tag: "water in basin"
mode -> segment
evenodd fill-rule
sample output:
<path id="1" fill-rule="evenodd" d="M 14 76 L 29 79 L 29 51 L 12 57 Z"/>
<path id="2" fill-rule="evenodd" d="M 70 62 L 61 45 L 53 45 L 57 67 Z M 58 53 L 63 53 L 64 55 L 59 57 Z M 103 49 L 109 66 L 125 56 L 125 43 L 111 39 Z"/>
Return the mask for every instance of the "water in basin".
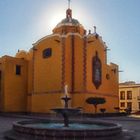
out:
<path id="1" fill-rule="evenodd" d="M 25 126 L 30 127 L 43 129 L 47 128 L 48 129 L 74 129 L 72 130 L 76 129 L 75 130 L 79 129 L 82 130 L 87 129 L 85 130 L 89 129 L 87 130 L 93 129 L 91 130 L 96 129 L 103 129 L 108 127 L 104 125 L 92 124 L 86 124 L 72 123 L 69 124 L 69 127 L 64 127 L 64 124 L 62 123 L 38 123 L 36 124 L 28 124 Z"/>

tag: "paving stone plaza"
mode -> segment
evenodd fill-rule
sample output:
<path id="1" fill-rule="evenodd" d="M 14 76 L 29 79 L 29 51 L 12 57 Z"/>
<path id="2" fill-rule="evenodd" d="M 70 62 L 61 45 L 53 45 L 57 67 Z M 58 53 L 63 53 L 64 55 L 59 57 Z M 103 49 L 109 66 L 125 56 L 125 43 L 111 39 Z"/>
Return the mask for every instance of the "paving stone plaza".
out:
<path id="1" fill-rule="evenodd" d="M 132 135 L 134 140 L 140 140 L 140 118 L 133 117 L 131 116 L 126 116 L 128 117 L 122 116 L 124 117 L 106 117 L 98 119 L 96 118 L 90 118 L 88 119 L 93 119 L 107 121 L 115 123 L 118 123 L 122 125 L 124 133 L 125 132 L 129 132 L 129 135 Z M 4 140 L 4 133 L 12 128 L 13 121 L 14 122 L 23 120 L 32 119 L 30 118 L 37 119 L 45 119 L 46 116 L 40 116 L 24 115 L 13 115 L 7 114 L 9 115 L 0 115 L 0 140 Z"/>

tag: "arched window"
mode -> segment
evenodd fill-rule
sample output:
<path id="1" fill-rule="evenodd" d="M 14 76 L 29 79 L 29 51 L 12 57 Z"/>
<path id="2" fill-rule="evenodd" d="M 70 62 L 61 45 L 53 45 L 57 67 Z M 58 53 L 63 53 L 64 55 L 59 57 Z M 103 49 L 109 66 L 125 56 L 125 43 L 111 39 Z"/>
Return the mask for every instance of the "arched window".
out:
<path id="1" fill-rule="evenodd" d="M 98 52 L 96 50 L 96 53 L 92 60 L 92 80 L 96 88 L 97 90 L 101 84 L 102 80 L 102 67 L 101 62 L 98 56 Z"/>
<path id="2" fill-rule="evenodd" d="M 43 51 L 43 58 L 48 58 L 52 56 L 52 48 L 48 48 L 44 50 Z"/>

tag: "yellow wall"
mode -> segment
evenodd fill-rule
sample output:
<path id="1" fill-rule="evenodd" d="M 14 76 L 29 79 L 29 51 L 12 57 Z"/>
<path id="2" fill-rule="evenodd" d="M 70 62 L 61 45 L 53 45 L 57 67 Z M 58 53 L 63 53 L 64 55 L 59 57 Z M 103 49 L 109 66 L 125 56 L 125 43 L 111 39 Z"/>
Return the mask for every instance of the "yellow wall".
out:
<path id="1" fill-rule="evenodd" d="M 114 107 L 118 107 L 119 103 L 118 98 L 118 66 L 114 64 L 109 64 L 111 65 L 106 64 L 105 57 L 105 47 L 101 40 L 96 38 L 92 35 L 87 38 L 86 42 L 93 40 L 94 42 L 86 44 L 86 48 L 87 52 L 85 58 L 86 56 L 86 66 L 84 66 L 84 56 L 85 46 L 84 41 L 82 36 L 76 33 L 77 34 L 68 34 L 60 38 L 56 36 L 49 38 L 44 39 L 35 46 L 37 50 L 35 52 L 35 89 L 33 94 L 30 100 L 31 108 L 31 112 L 48 112 L 52 107 L 62 106 L 60 97 L 63 92 L 64 85 L 67 84 L 68 86 L 68 90 L 71 94 L 70 95 L 72 99 L 70 103 L 70 107 L 82 107 L 85 112 L 93 112 L 94 109 L 93 106 L 87 104 L 85 101 L 88 97 L 104 97 L 107 102 L 103 105 L 99 105 L 99 108 L 106 108 L 106 112 L 115 112 Z M 102 83 L 98 90 L 96 89 L 92 81 L 92 59 L 95 55 L 96 50 L 97 51 L 102 62 Z M 42 55 L 42 51 L 48 46 L 53 46 L 54 55 L 52 57 L 45 60 L 43 60 Z M 61 41 L 60 44 L 56 43 L 54 38 Z M 85 80 L 84 77 L 86 71 L 86 85 L 84 85 Z M 106 80 L 106 74 L 109 74 L 110 78 Z M 116 73 L 113 72 L 112 69 L 116 69 Z M 72 74 L 75 77 L 72 80 Z M 58 86 L 54 84 L 57 82 Z M 43 77 L 45 79 L 42 81 Z M 55 55 L 56 51 L 57 55 Z M 41 68 L 42 66 L 43 64 L 43 68 Z M 64 52 L 64 57 L 63 55 Z M 48 67 L 49 64 L 49 69 Z M 72 88 L 73 85 L 73 90 Z"/>
<path id="2" fill-rule="evenodd" d="M 0 74 L 1 72 L 0 77 L 0 110 L 3 111 L 4 105 L 4 98 L 3 100 L 4 94 L 3 95 L 4 88 L 4 82 L 3 78 L 4 80 L 3 74 L 3 70 L 2 59 L 0 59 Z"/>
<path id="3" fill-rule="evenodd" d="M 112 64 L 108 65 L 105 60 L 106 60 L 105 47 L 104 43 L 99 38 L 97 39 L 91 35 L 89 35 L 88 40 L 88 41 L 92 43 L 88 43 L 87 46 L 87 80 L 87 91 L 91 93 L 93 93 L 94 96 L 104 96 L 107 102 L 105 106 L 106 106 L 109 111 L 113 112 L 114 107 L 118 107 L 119 104 L 117 103 L 119 102 L 118 97 L 118 66 L 114 64 Z M 92 81 L 92 59 L 95 55 L 96 50 L 98 53 L 98 55 L 101 61 L 102 65 L 102 83 L 98 90 L 96 89 Z M 106 77 L 107 73 L 108 74 L 110 78 L 108 80 Z M 116 73 L 115 73 L 111 70 L 116 69 Z M 110 100 L 112 97 L 113 101 L 113 102 Z M 107 95 L 105 96 L 103 95 Z"/>
<path id="4" fill-rule="evenodd" d="M 41 95 L 37 94 L 34 94 L 32 97 L 32 109 L 31 107 L 32 112 L 50 112 L 50 109 L 54 108 L 58 108 L 63 106 L 63 104 L 61 100 L 60 99 L 62 95 L 63 94 L 57 93 L 50 93 L 46 94 L 39 94 Z"/>
<path id="5" fill-rule="evenodd" d="M 75 80 L 74 84 L 74 88 L 75 92 L 83 92 L 84 88 L 84 79 L 85 81 L 84 76 L 84 58 L 83 54 L 84 48 L 84 42 L 82 37 L 77 35 L 74 37 L 74 82 Z"/>
<path id="6" fill-rule="evenodd" d="M 4 85 L 3 90 L 4 106 L 3 111 L 10 112 L 12 111 L 17 112 L 17 111 L 24 112 L 26 111 L 27 89 L 27 61 L 26 61 L 23 59 L 16 59 L 11 57 L 7 57 L 7 55 L 3 60 L 4 70 L 3 68 Z M 15 69 L 16 65 L 20 65 L 21 67 L 21 75 L 16 75 L 15 73 Z"/>
<path id="7" fill-rule="evenodd" d="M 57 34 L 60 32 L 58 30 L 54 30 L 54 34 L 45 37 L 36 42 L 33 47 L 29 52 L 21 51 L 16 54 L 16 57 L 10 57 L 6 56 L 1 59 L 2 63 L 0 67 L 4 73 L 3 85 L 2 86 L 3 90 L 0 96 L 4 99 L 0 109 L 4 111 L 15 111 L 19 112 L 23 111 L 32 112 L 48 112 L 49 114 L 51 108 L 59 107 L 63 106 L 61 99 L 60 99 L 64 92 L 64 87 L 67 83 L 69 93 L 71 98 L 70 105 L 72 107 L 82 107 L 84 112 L 93 112 L 94 108 L 92 105 L 89 105 L 85 102 L 88 97 L 103 97 L 106 99 L 106 103 L 98 106 L 98 113 L 100 108 L 105 108 L 107 112 L 115 112 L 114 107 L 119 107 L 118 92 L 118 65 L 111 63 L 109 66 L 106 62 L 106 53 L 105 51 L 106 47 L 104 43 L 98 35 L 98 39 L 95 34 L 91 34 L 86 36 L 85 37 L 83 28 L 78 27 L 81 32 L 72 33 L 70 31 L 73 29 L 67 30 L 70 33 L 64 34 Z M 92 59 L 95 55 L 97 51 L 102 64 L 102 83 L 97 90 L 92 80 Z M 43 58 L 43 51 L 48 48 L 52 48 L 52 56 L 48 58 Z M 22 74 L 19 76 L 15 75 L 14 70 L 16 64 L 21 65 L 22 67 Z M 109 75 L 109 79 L 106 78 L 107 73 Z"/>
<path id="8" fill-rule="evenodd" d="M 56 36 L 55 37 L 49 38 L 45 40 L 44 40 L 35 46 L 36 50 L 34 56 L 34 92 L 37 93 L 41 93 L 57 91 L 61 90 L 62 74 L 61 69 L 62 71 L 62 60 L 61 56 L 62 54 L 62 50 L 60 42 L 54 41 L 56 40 L 60 40 L 60 38 Z M 43 58 L 43 57 L 42 53 L 45 48 L 52 48 L 52 56 L 48 58 Z"/>
<path id="9" fill-rule="evenodd" d="M 82 108 L 83 112 L 86 113 L 94 113 L 95 111 L 95 109 L 93 105 L 90 105 L 85 102 L 87 98 L 92 97 L 101 97 L 106 99 L 106 103 L 104 104 L 98 105 L 97 110 L 98 113 L 100 113 L 100 108 L 105 108 L 106 110 L 106 112 L 112 112 L 116 111 L 114 110 L 114 106 L 115 108 L 117 104 L 118 106 L 118 98 L 111 96 L 102 96 L 104 95 L 89 93 L 91 94 L 87 93 L 74 93 L 76 94 L 71 94 L 70 97 L 72 98 L 70 103 L 72 103 L 69 105 L 75 108 L 80 108 L 78 107 Z"/>
<path id="10" fill-rule="evenodd" d="M 72 56 L 71 41 L 71 36 L 69 35 L 67 36 L 65 36 L 64 41 L 64 46 L 63 46 L 65 54 L 64 55 L 64 59 L 63 57 L 64 65 L 63 63 L 64 69 L 64 73 L 65 71 L 64 76 L 64 84 L 67 84 L 69 88 L 69 91 L 71 91 L 71 87 L 72 79 L 71 80 L 72 74 L 72 64 L 71 66 L 72 62 Z"/>

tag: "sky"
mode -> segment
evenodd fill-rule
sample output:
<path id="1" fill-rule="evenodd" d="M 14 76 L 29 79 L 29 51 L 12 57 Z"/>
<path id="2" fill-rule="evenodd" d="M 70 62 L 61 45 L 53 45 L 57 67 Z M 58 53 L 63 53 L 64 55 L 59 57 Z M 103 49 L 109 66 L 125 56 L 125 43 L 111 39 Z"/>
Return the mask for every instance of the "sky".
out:
<path id="1" fill-rule="evenodd" d="M 73 14 L 73 18 L 78 19 L 80 23 L 84 26 L 87 31 L 90 30 L 93 32 L 93 26 L 97 26 L 97 33 L 101 36 L 103 40 L 107 45 L 110 50 L 108 53 L 108 63 L 112 62 L 119 65 L 119 70 L 124 71 L 119 73 L 119 82 L 134 81 L 140 84 L 140 12 L 139 8 L 140 4 L 140 0 L 71 0 L 71 7 Z M 36 41 L 43 37 L 52 33 L 52 29 L 66 16 L 65 13 L 68 6 L 68 0 L 5 0 L 0 0 L 0 57 L 7 55 L 14 56 L 18 50 L 24 50 L 28 51 Z"/>

